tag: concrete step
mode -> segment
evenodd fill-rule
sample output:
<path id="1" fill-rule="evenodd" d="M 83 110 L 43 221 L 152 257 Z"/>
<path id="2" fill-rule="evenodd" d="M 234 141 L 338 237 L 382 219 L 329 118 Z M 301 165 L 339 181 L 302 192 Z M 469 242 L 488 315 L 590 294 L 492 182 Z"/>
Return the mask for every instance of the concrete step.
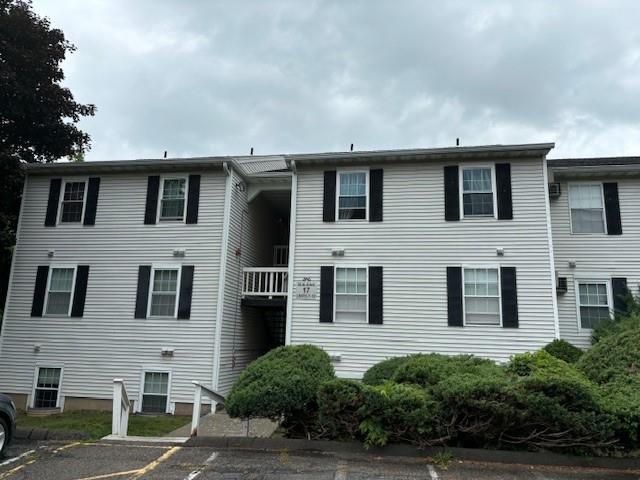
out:
<path id="1" fill-rule="evenodd" d="M 198 433 L 198 437 L 257 437 L 264 438 L 269 437 L 274 433 L 279 425 L 269 419 L 259 418 L 248 421 L 232 418 L 225 412 L 219 412 L 214 414 L 207 414 L 200 418 L 200 423 Z M 190 432 L 190 423 L 184 426 L 167 434 L 168 437 L 180 437 L 189 436 Z"/>

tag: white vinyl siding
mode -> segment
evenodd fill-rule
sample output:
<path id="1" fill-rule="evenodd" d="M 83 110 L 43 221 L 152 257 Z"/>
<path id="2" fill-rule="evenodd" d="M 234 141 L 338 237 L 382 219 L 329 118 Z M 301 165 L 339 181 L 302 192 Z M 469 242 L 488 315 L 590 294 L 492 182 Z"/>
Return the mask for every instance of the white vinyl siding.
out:
<path id="1" fill-rule="evenodd" d="M 213 374 L 214 342 L 224 199 L 225 174 L 221 169 L 201 171 L 201 189 L 208 194 L 200 196 L 198 224 L 189 225 L 179 222 L 167 222 L 160 228 L 149 228 L 144 222 L 148 178 L 149 172 L 100 174 L 100 223 L 71 236 L 61 230 L 44 227 L 50 177 L 29 175 L 27 179 L 5 319 L 0 336 L 0 392 L 31 394 L 36 362 L 54 364 L 65 363 L 62 397 L 89 397 L 111 401 L 113 378 L 123 378 L 131 398 L 138 400 L 141 386 L 140 372 L 145 365 L 163 364 L 171 367 L 171 402 L 189 403 L 193 402 L 193 379 L 211 386 Z M 188 328 L 178 318 L 150 317 L 143 320 L 134 318 L 139 265 L 161 265 L 166 261 L 195 265 L 191 311 Z M 90 265 L 91 278 L 82 319 L 54 315 L 35 318 L 30 317 L 36 268 L 47 263 L 47 250 L 55 251 L 54 259 L 60 264 Z M 172 254 L 175 248 L 185 249 L 185 259 L 175 260 Z M 174 357 L 161 357 L 162 348 L 174 348 Z M 34 352 L 33 344 L 41 344 L 40 352 Z"/>
<path id="2" fill-rule="evenodd" d="M 499 272 L 498 268 L 463 268 L 464 302 L 464 325 L 501 325 L 501 320 L 500 308 L 501 304 L 500 299 Z"/>
<path id="3" fill-rule="evenodd" d="M 165 317 L 175 317 L 177 314 L 177 305 L 180 270 L 179 268 L 161 268 L 153 268 L 151 286 L 150 291 L 149 308 L 148 316 Z"/>
<path id="4" fill-rule="evenodd" d="M 577 297 L 580 328 L 585 329 L 592 329 L 596 327 L 603 321 L 611 318 L 610 286 L 608 281 L 577 280 Z"/>
<path id="5" fill-rule="evenodd" d="M 560 337 L 582 348 L 591 346 L 591 330 L 580 328 L 577 297 L 576 280 L 609 280 L 614 277 L 624 277 L 632 294 L 637 296 L 640 292 L 640 257 L 637 252 L 640 241 L 640 178 L 623 176 L 623 177 L 594 178 L 589 180 L 588 184 L 600 184 L 604 181 L 609 182 L 617 182 L 621 217 L 624 223 L 624 231 L 622 235 L 606 235 L 602 234 L 582 235 L 572 234 L 569 200 L 569 185 L 585 182 L 564 178 L 558 178 L 562 192 L 559 198 L 550 201 L 555 265 L 558 277 L 567 277 L 568 292 L 557 296 L 560 328 Z"/>
<path id="6" fill-rule="evenodd" d="M 335 269 L 335 321 L 356 321 L 365 323 L 367 319 L 368 290 L 367 285 L 367 268 L 351 267 L 345 268 L 339 267 Z"/>
<path id="7" fill-rule="evenodd" d="M 57 407 L 59 403 L 59 397 L 62 369 L 49 367 L 36 367 L 36 380 L 34 388 L 33 408 L 41 408 L 48 409 Z"/>
<path id="8" fill-rule="evenodd" d="M 159 217 L 159 221 L 184 221 L 185 211 L 187 182 L 187 178 L 162 178 L 162 191 L 160 196 Z"/>
<path id="9" fill-rule="evenodd" d="M 59 223 L 78 223 L 82 222 L 83 218 L 86 195 L 86 181 L 65 181 L 63 185 L 60 204 Z"/>
<path id="10" fill-rule="evenodd" d="M 462 197 L 462 209 L 463 217 L 486 216 L 494 216 L 494 194 L 493 167 L 467 167 L 463 166 L 461 169 Z"/>
<path id="11" fill-rule="evenodd" d="M 349 171 L 338 171 L 338 177 L 337 200 L 338 220 L 364 220 L 368 218 L 368 172 L 362 171 L 355 172 Z"/>
<path id="12" fill-rule="evenodd" d="M 50 267 L 49 272 L 48 284 L 46 296 L 46 304 L 45 315 L 62 315 L 66 316 L 70 314 L 71 305 L 75 279 L 75 267 L 69 267 L 61 268 L 59 267 Z"/>
<path id="13" fill-rule="evenodd" d="M 359 378 L 371 365 L 388 357 L 427 352 L 447 354 L 473 354 L 506 362 L 512 354 L 539 349 L 555 337 L 553 274 L 551 270 L 545 198 L 546 187 L 542 159 L 520 159 L 511 161 L 512 191 L 514 219 L 507 222 L 496 222 L 494 217 L 474 217 L 472 221 L 447 222 L 444 217 L 444 166 L 451 162 L 433 161 L 418 163 L 375 163 L 367 168 L 384 168 L 384 222 L 338 222 L 327 224 L 322 221 L 324 166 L 297 166 L 298 180 L 295 257 L 291 261 L 294 286 L 308 277 L 320 288 L 320 267 L 327 265 L 342 267 L 370 265 L 383 265 L 384 323 L 373 329 L 366 323 L 337 321 L 330 325 L 319 322 L 319 294 L 314 298 L 299 298 L 292 295 L 291 344 L 314 344 L 333 354 L 340 354 L 341 360 L 333 365 L 340 377 Z M 493 325 L 475 325 L 471 328 L 450 328 L 447 322 L 447 265 L 486 266 L 499 264 L 496 247 L 504 248 L 506 265 L 517 267 L 519 328 L 503 328 Z M 332 256 L 332 248 L 344 249 L 344 257 Z M 464 166 L 476 166 L 470 160 Z"/>
<path id="14" fill-rule="evenodd" d="M 576 234 L 593 233 L 606 233 L 603 197 L 603 190 L 602 183 L 590 184 L 574 183 L 569 185 L 569 200 L 571 215 L 571 225 L 572 233 Z"/>

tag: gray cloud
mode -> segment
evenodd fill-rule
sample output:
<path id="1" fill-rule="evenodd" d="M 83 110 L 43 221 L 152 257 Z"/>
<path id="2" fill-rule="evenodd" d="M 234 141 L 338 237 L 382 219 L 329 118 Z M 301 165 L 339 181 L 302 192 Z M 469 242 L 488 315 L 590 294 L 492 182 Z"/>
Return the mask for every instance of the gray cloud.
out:
<path id="1" fill-rule="evenodd" d="M 352 142 L 360 149 L 451 146 L 458 136 L 464 145 L 548 141 L 558 142 L 552 156 L 640 155 L 640 32 L 637 28 L 640 6 L 638 1 L 416 1 L 214 2 L 204 1 L 74 1 L 41 0 L 33 7 L 62 29 L 79 50 L 65 62 L 66 82 L 79 101 L 97 104 L 98 114 L 80 124 L 94 139 L 88 160 L 157 157 L 166 149 L 172 156 L 230 154 L 246 154 L 252 145 L 258 154 L 343 150 Z"/>

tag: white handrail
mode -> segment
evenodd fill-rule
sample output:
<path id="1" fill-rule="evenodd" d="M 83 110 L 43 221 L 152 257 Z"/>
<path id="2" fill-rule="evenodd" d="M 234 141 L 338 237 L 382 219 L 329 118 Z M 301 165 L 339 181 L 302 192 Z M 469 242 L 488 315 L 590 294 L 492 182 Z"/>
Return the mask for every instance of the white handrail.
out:
<path id="1" fill-rule="evenodd" d="M 128 428 L 128 420 L 131 406 L 123 379 L 117 378 L 113 380 L 113 402 L 112 425 L 112 435 L 116 436 L 125 437 L 127 436 Z"/>
<path id="2" fill-rule="evenodd" d="M 199 424 L 201 408 L 202 396 L 203 393 L 218 404 L 224 405 L 225 401 L 225 397 L 197 381 L 192 381 L 195 387 L 191 428 L 191 436 L 197 436 Z"/>
<path id="3" fill-rule="evenodd" d="M 286 296 L 288 284 L 288 268 L 272 267 L 259 267 L 255 268 L 243 268 L 243 281 L 242 296 L 265 296 L 270 298 L 274 296 Z"/>

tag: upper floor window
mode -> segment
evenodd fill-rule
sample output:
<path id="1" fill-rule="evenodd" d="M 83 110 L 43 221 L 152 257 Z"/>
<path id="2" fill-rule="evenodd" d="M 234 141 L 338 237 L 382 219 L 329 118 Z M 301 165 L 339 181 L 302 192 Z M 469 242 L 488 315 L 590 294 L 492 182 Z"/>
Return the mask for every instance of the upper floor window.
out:
<path id="1" fill-rule="evenodd" d="M 462 168 L 462 191 L 463 217 L 476 216 L 494 216 L 494 209 L 492 173 L 492 168 L 488 167 L 475 167 L 471 168 Z"/>
<path id="2" fill-rule="evenodd" d="M 590 329 L 597 327 L 603 321 L 610 319 L 609 285 L 607 281 L 599 281 L 586 282 L 578 281 L 577 286 L 578 294 L 579 316 L 581 328 Z"/>
<path id="3" fill-rule="evenodd" d="M 605 233 L 605 222 L 602 184 L 598 183 L 594 184 L 569 184 L 569 200 L 571 220 L 571 227 L 572 233 Z"/>
<path id="4" fill-rule="evenodd" d="M 49 281 L 47 293 L 46 314 L 51 315 L 69 315 L 70 311 L 71 302 L 74 280 L 75 268 L 56 268 L 54 267 L 50 269 Z"/>
<path id="5" fill-rule="evenodd" d="M 167 268 L 165 269 L 154 269 L 152 279 L 152 288 L 150 293 L 149 310 L 149 316 L 174 317 L 176 316 L 179 268 Z"/>
<path id="6" fill-rule="evenodd" d="M 339 172 L 338 207 L 338 220 L 359 219 L 367 219 L 367 172 Z"/>
<path id="7" fill-rule="evenodd" d="M 501 321 L 500 312 L 500 303 L 499 274 L 497 268 L 464 268 L 464 317 L 466 325 L 500 325 Z"/>
<path id="8" fill-rule="evenodd" d="M 181 221 L 184 219 L 186 195 L 186 178 L 164 178 L 162 185 L 162 193 L 160 199 L 160 206 L 159 221 Z"/>
<path id="9" fill-rule="evenodd" d="M 82 221 L 84 206 L 86 186 L 86 182 L 82 181 L 76 181 L 72 182 L 65 182 L 63 194 L 61 201 L 60 218 L 60 223 L 78 223 Z"/>
<path id="10" fill-rule="evenodd" d="M 367 268 L 346 268 L 336 267 L 335 294 L 335 306 L 336 320 L 360 320 L 363 322 L 367 322 Z"/>

